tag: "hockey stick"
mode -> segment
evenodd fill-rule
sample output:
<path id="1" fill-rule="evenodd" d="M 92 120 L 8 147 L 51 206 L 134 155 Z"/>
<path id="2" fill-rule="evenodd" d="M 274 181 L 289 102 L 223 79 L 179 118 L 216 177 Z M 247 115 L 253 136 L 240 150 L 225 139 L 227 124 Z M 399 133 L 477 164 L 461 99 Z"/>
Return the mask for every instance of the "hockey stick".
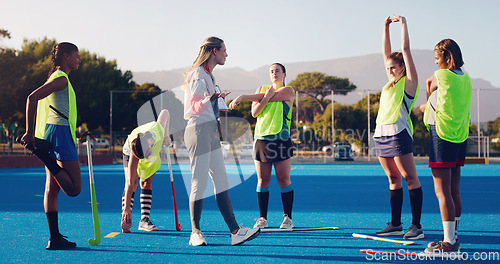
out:
<path id="1" fill-rule="evenodd" d="M 337 230 L 340 228 L 336 227 L 320 227 L 318 228 L 295 228 L 289 229 L 271 228 L 264 228 L 260 229 L 262 233 L 263 232 L 283 232 L 302 231 L 308 231 L 327 230 Z"/>
<path id="2" fill-rule="evenodd" d="M 412 245 L 415 243 L 412 241 L 406 241 L 391 239 L 382 238 L 374 236 L 372 236 L 361 234 L 353 233 L 352 236 L 355 237 L 359 238 L 370 239 L 380 241 L 395 243 L 399 243 L 405 245 Z"/>
<path id="3" fill-rule="evenodd" d="M 100 243 L 101 239 L 101 235 L 99 219 L 98 212 L 96 197 L 94 182 L 92 157 L 91 148 L 90 135 L 86 135 L 87 145 L 87 153 L 88 157 L 89 175 L 90 182 L 91 198 L 91 203 L 93 220 L 94 228 L 95 239 L 89 238 L 88 241 L 89 245 L 94 246 L 98 245 Z"/>
<path id="4" fill-rule="evenodd" d="M 181 224 L 179 223 L 178 216 L 176 201 L 175 191 L 174 186 L 174 181 L 172 167 L 171 163 L 169 147 L 167 145 L 167 157 L 171 183 L 173 199 L 174 210 L 175 218 L 175 226 L 177 231 L 180 231 L 181 229 Z"/>

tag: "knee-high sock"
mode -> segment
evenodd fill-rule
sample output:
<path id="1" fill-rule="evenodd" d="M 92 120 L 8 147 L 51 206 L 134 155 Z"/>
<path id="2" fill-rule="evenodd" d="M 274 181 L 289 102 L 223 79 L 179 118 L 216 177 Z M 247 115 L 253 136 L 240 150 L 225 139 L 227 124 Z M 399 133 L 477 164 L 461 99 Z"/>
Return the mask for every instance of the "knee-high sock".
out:
<path id="1" fill-rule="evenodd" d="M 122 213 L 125 209 L 125 191 L 122 195 Z M 130 209 L 132 210 L 134 202 L 134 198 L 135 192 L 133 192 L 131 196 L 131 198 Z"/>
<path id="2" fill-rule="evenodd" d="M 267 219 L 268 206 L 269 198 L 269 192 L 268 187 L 265 187 L 257 186 L 256 194 L 257 196 L 258 205 L 259 209 L 260 217 Z"/>
<path id="3" fill-rule="evenodd" d="M 48 224 L 50 236 L 50 239 L 59 237 L 60 235 L 58 227 L 58 212 L 56 211 L 52 211 L 54 212 L 46 212 L 46 216 Z"/>
<path id="4" fill-rule="evenodd" d="M 421 228 L 420 222 L 421 218 L 422 207 L 423 199 L 422 189 L 420 186 L 419 188 L 411 190 L 409 190 L 410 201 L 412 213 L 412 224 L 416 225 L 419 228 Z"/>
<path id="5" fill-rule="evenodd" d="M 403 200 L 403 190 L 401 187 L 400 189 L 394 190 L 390 190 L 390 195 L 391 213 L 392 217 L 391 221 L 393 226 L 399 226 L 401 223 L 401 215 Z"/>
<path id="6" fill-rule="evenodd" d="M 293 185 L 291 184 L 285 187 L 281 187 L 281 195 L 283 207 L 284 214 L 288 215 L 289 218 L 292 218 L 292 214 L 293 202 L 294 194 Z"/>
<path id="7" fill-rule="evenodd" d="M 229 196 L 228 191 L 224 191 L 215 195 L 216 200 L 219 210 L 221 213 L 230 231 L 233 231 L 238 229 L 239 227 L 234 215 L 231 201 Z"/>
<path id="8" fill-rule="evenodd" d="M 141 192 L 140 200 L 141 204 L 141 219 L 148 218 L 149 218 L 150 214 L 152 199 L 152 190 L 144 189 L 142 189 Z"/>

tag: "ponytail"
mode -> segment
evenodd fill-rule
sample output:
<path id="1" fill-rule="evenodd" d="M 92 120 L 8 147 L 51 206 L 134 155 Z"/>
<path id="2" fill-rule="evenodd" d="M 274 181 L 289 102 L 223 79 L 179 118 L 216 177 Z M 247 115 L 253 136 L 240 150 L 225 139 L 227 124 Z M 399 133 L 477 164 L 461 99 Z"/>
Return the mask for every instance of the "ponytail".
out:
<path id="1" fill-rule="evenodd" d="M 78 47 L 75 45 L 71 43 L 67 42 L 61 42 L 53 47 L 51 51 L 51 68 L 48 75 L 49 77 L 56 71 L 58 66 L 61 66 L 63 57 L 64 57 L 64 54 L 68 54 L 75 51 L 78 51 Z"/>

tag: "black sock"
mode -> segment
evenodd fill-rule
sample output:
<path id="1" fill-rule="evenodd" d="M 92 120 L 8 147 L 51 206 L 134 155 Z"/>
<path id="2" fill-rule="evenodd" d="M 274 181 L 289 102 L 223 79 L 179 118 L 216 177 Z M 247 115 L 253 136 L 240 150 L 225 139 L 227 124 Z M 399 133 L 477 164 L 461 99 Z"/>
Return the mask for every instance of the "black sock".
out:
<path id="1" fill-rule="evenodd" d="M 287 214 L 290 219 L 292 219 L 292 208 L 293 206 L 294 190 L 287 192 L 281 192 L 282 202 L 283 206 L 284 214 Z"/>
<path id="2" fill-rule="evenodd" d="M 54 212 L 46 212 L 46 216 L 48 224 L 50 236 L 49 240 L 50 239 L 56 238 L 61 236 L 59 232 L 58 225 L 58 212 L 56 211 L 52 211 Z"/>
<path id="3" fill-rule="evenodd" d="M 257 190 L 256 195 L 257 193 L 257 198 L 259 209 L 260 217 L 265 217 L 263 218 L 267 219 L 268 206 L 269 196 L 269 191 L 265 192 L 258 192 Z"/>
<path id="4" fill-rule="evenodd" d="M 393 226 L 397 226 L 401 225 L 401 215 L 403 200 L 403 190 L 401 187 L 400 189 L 394 190 L 390 190 L 390 199 L 391 209 L 392 219 L 391 221 Z"/>
<path id="5" fill-rule="evenodd" d="M 421 218 L 422 207 L 423 199 L 422 189 L 420 186 L 419 188 L 411 190 L 409 190 L 410 199 L 412 214 L 412 224 L 416 225 L 419 228 L 421 228 L 420 222 Z"/>

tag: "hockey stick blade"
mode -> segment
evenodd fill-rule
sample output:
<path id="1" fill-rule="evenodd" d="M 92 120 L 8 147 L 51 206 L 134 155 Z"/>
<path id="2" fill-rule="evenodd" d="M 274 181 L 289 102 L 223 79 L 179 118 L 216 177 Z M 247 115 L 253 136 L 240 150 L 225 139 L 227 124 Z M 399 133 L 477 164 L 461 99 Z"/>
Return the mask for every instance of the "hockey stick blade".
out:
<path id="1" fill-rule="evenodd" d="M 93 221 L 94 229 L 94 239 L 90 238 L 88 240 L 88 245 L 95 246 L 99 244 L 101 240 L 101 235 L 99 219 L 98 212 L 94 182 L 92 157 L 91 148 L 90 136 L 88 134 L 86 138 L 87 140 L 87 152 L 88 158 L 89 176 L 91 196 L 91 204 Z"/>
<path id="2" fill-rule="evenodd" d="M 284 232 L 303 231 L 309 231 L 328 230 L 337 230 L 340 228 L 336 227 L 321 227 L 317 228 L 297 228 L 289 229 L 271 228 L 265 228 L 261 229 L 261 232 Z"/>
<path id="3" fill-rule="evenodd" d="M 384 238 L 373 236 L 365 235 L 363 234 L 353 233 L 352 236 L 357 238 L 361 238 L 374 240 L 388 242 L 395 243 L 399 243 L 405 245 L 412 245 L 415 243 L 412 241 L 406 241 L 391 239 Z"/>

